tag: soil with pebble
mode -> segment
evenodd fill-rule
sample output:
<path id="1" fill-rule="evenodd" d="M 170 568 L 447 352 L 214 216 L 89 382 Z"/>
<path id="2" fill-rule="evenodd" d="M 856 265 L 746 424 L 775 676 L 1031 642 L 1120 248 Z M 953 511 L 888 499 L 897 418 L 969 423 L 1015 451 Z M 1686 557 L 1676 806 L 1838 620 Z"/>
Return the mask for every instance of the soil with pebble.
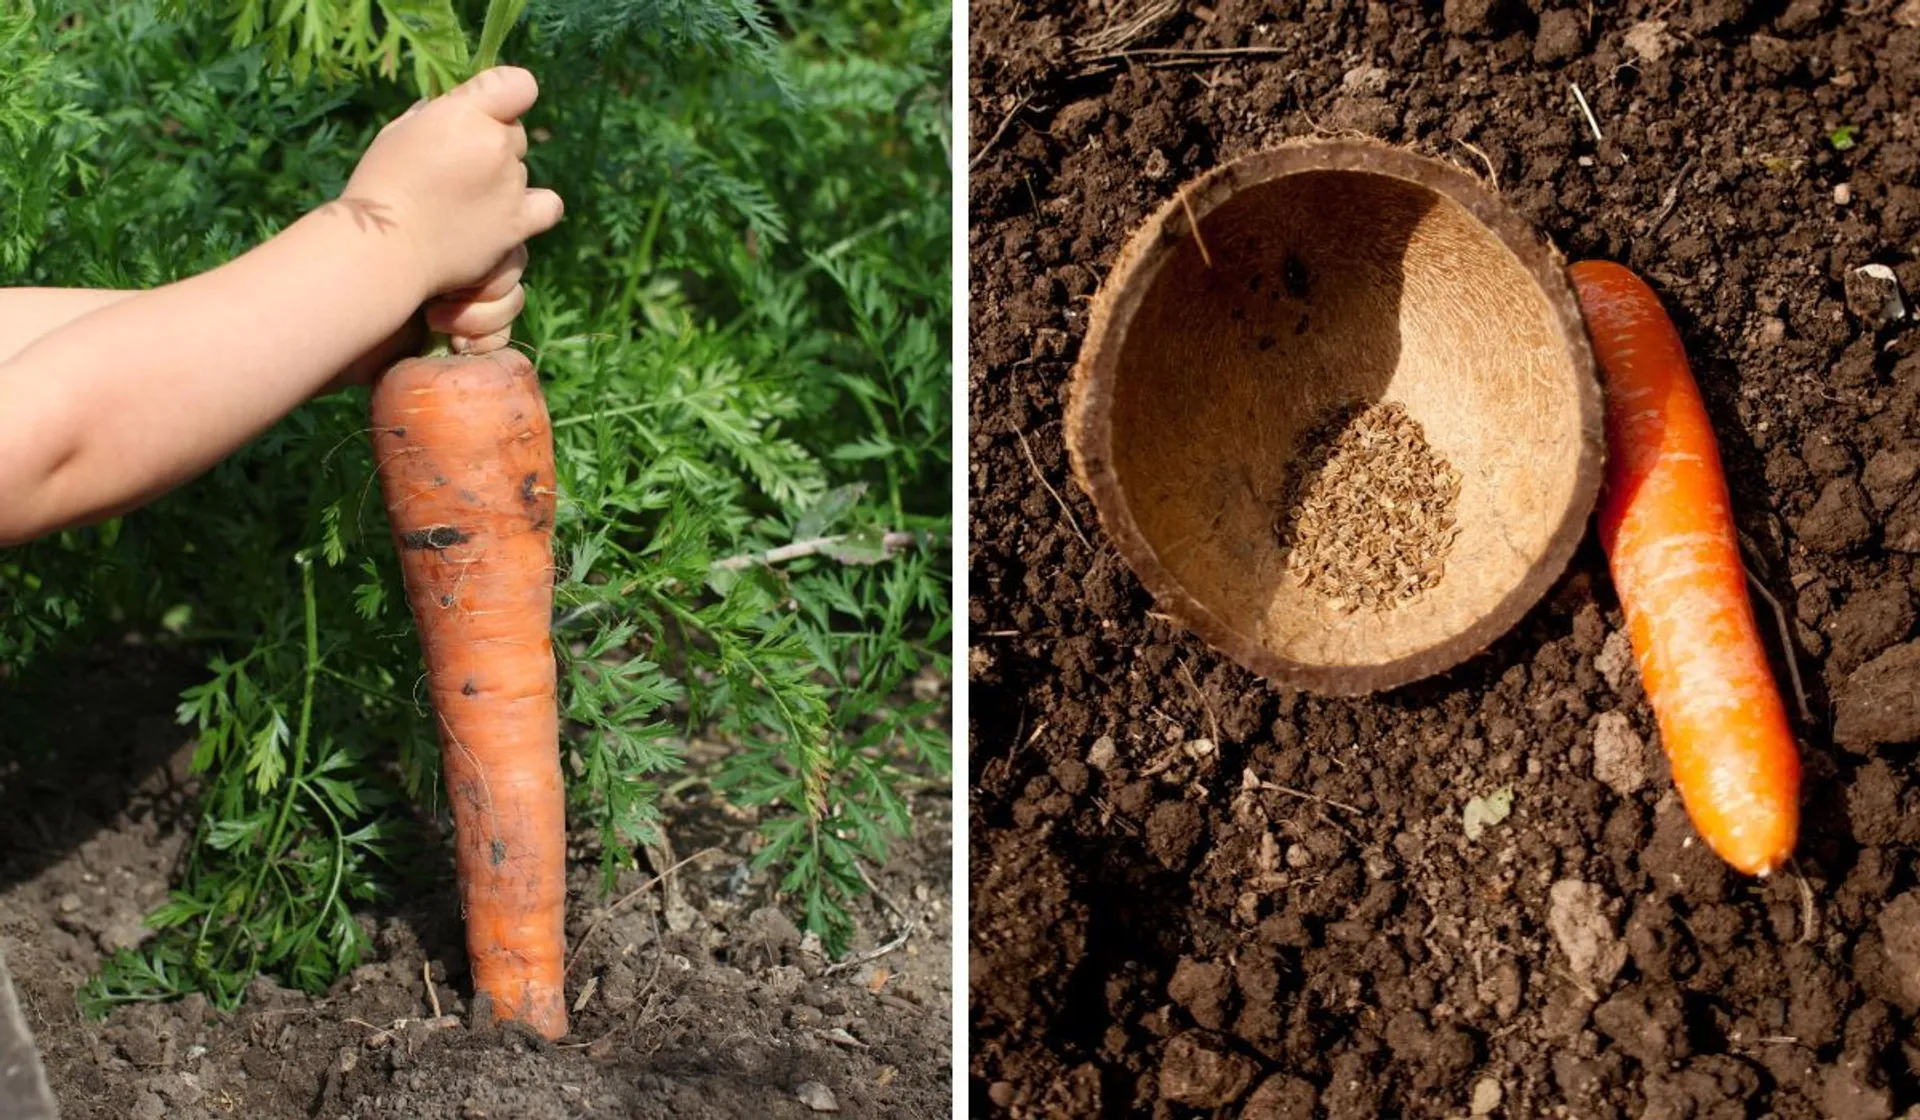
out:
<path id="1" fill-rule="evenodd" d="M 579 850 L 569 898 L 572 1034 L 554 1044 L 517 1029 L 471 1026 L 459 908 L 449 868 L 446 884 L 365 916 L 375 948 L 370 960 L 320 998 L 256 980 L 238 1011 L 216 1012 L 202 998 L 124 1007 L 98 1022 L 82 1016 L 74 995 L 108 952 L 143 940 L 142 916 L 163 900 L 192 823 L 189 734 L 171 718 L 180 688 L 199 679 L 193 663 L 158 649 L 105 647 L 69 666 L 52 693 L 0 680 L 0 749 L 20 735 L 53 736 L 54 751 L 0 752 L 0 941 L 66 1120 L 210 1120 L 224 1116 L 348 1118 L 387 1116 L 551 1120 L 563 1118 L 885 1116 L 943 1118 L 951 1114 L 951 799 L 937 791 L 912 797 L 913 833 L 873 877 L 887 900 L 862 902 L 852 961 L 838 967 L 793 925 L 791 901 L 774 899 L 770 873 L 749 870 L 755 819 L 696 790 L 663 806 L 669 843 L 687 865 L 611 914 L 606 906 L 654 879 L 653 866 L 623 871 L 612 898 L 603 895 L 590 850 Z"/>
<path id="2" fill-rule="evenodd" d="M 1920 3 L 1822 0 L 1578 3 L 1502 0 L 1166 4 L 975 0 L 971 46 L 971 657 L 971 1105 L 978 1115 L 1328 1117 L 1920 1118 L 1920 480 L 1920 328 L 1893 313 L 1875 263 L 1920 300 Z M 1569 258 L 1611 257 L 1649 277 L 1679 321 L 1716 425 L 1757 578 L 1782 605 L 1792 650 L 1773 649 L 1784 687 L 1790 655 L 1804 676 L 1805 825 L 1795 865 L 1763 882 L 1731 874 L 1699 843 L 1675 798 L 1599 549 L 1590 540 L 1544 602 L 1487 652 L 1446 675 L 1370 699 L 1327 700 L 1270 687 L 1161 620 L 1068 473 L 1059 419 L 1092 296 L 1132 228 L 1194 174 L 1262 146 L 1331 130 L 1367 133 L 1455 162 L 1496 184 Z M 1599 140 L 1572 95 L 1576 84 L 1591 106 Z"/>

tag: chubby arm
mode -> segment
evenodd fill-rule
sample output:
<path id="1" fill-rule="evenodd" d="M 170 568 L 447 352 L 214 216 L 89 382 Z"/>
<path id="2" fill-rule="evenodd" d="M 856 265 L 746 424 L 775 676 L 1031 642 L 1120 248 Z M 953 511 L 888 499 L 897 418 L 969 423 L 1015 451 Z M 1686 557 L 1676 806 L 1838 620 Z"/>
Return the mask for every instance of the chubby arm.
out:
<path id="1" fill-rule="evenodd" d="M 333 385 L 368 378 L 416 342 L 415 312 L 431 297 L 427 320 L 435 329 L 469 339 L 461 348 L 480 350 L 505 345 L 505 328 L 521 307 L 522 242 L 560 220 L 559 197 L 526 186 L 526 136 L 516 121 L 538 95 L 531 74 L 501 67 L 389 124 L 363 158 L 343 197 L 306 215 L 274 238 L 211 272 L 143 293 L 28 290 L 0 298 L 0 547 L 130 510 L 192 478 L 261 433 L 304 400 Z"/>
<path id="2" fill-rule="evenodd" d="M 47 288 L 15 288 L 0 290 L 0 363 L 8 362 L 38 338 L 96 310 L 119 302 L 139 293 L 130 290 Z"/>
<path id="3" fill-rule="evenodd" d="M 53 529 L 106 517 L 146 502 L 196 475 L 268 427 L 385 339 L 399 333 L 431 291 L 403 238 L 346 203 L 333 203 L 301 218 L 280 235 L 221 268 L 162 288 L 100 300 L 0 364 L 0 415 L 5 415 L 10 438 L 0 442 L 0 479 L 8 498 L 0 507 L 0 544 L 14 544 Z"/>

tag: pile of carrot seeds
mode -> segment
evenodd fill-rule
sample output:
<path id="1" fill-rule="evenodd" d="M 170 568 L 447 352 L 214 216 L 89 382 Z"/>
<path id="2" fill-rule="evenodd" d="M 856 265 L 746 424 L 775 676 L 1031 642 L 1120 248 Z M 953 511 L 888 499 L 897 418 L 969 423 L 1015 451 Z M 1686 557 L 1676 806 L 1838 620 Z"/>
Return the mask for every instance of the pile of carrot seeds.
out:
<path id="1" fill-rule="evenodd" d="M 1386 611 L 1402 606 L 1438 584 L 1457 532 L 1455 510 L 1460 488 L 1460 473 L 1428 444 L 1422 427 L 1397 401 L 1345 406 L 1308 434 L 1300 467 L 1284 502 L 1277 530 L 1288 571 L 1302 586 L 1320 592 L 1330 607 L 1342 611 Z"/>

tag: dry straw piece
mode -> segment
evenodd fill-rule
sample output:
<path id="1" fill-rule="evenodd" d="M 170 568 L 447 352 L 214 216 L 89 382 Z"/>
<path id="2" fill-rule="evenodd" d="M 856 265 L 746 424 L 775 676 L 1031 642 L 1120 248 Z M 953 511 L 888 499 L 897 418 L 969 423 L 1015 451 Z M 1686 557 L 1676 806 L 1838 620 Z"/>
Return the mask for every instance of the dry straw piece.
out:
<path id="1" fill-rule="evenodd" d="M 1279 683 L 1336 695 L 1392 688 L 1457 665 L 1511 627 L 1560 575 L 1582 536 L 1600 485 L 1603 457 L 1602 400 L 1578 306 L 1558 255 L 1496 195 L 1454 166 L 1366 140 L 1293 143 L 1218 167 L 1185 187 L 1135 232 L 1099 293 L 1071 388 L 1066 436 L 1077 476 L 1122 555 L 1166 612 L 1249 669 Z"/>

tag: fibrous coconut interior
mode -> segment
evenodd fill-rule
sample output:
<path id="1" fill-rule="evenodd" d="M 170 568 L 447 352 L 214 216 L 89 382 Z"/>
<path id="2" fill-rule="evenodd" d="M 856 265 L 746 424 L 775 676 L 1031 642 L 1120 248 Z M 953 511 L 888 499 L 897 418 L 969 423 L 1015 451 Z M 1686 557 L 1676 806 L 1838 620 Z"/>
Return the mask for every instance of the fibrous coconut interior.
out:
<path id="1" fill-rule="evenodd" d="M 1577 486 L 1582 445 L 1579 401 L 1565 340 L 1545 297 L 1518 258 L 1459 204 L 1431 189 L 1383 174 L 1313 170 L 1240 191 L 1201 219 L 1200 231 L 1170 253 L 1126 331 L 1113 391 L 1111 446 L 1114 468 L 1137 526 L 1170 575 L 1215 616 L 1283 659 L 1318 666 L 1372 665 L 1419 654 L 1459 635 L 1511 593 L 1548 547 Z M 1440 577 L 1386 609 L 1356 609 L 1289 571 L 1283 526 L 1298 520 L 1299 474 L 1336 417 L 1383 404 L 1403 407 L 1446 472 L 1459 476 Z"/>

